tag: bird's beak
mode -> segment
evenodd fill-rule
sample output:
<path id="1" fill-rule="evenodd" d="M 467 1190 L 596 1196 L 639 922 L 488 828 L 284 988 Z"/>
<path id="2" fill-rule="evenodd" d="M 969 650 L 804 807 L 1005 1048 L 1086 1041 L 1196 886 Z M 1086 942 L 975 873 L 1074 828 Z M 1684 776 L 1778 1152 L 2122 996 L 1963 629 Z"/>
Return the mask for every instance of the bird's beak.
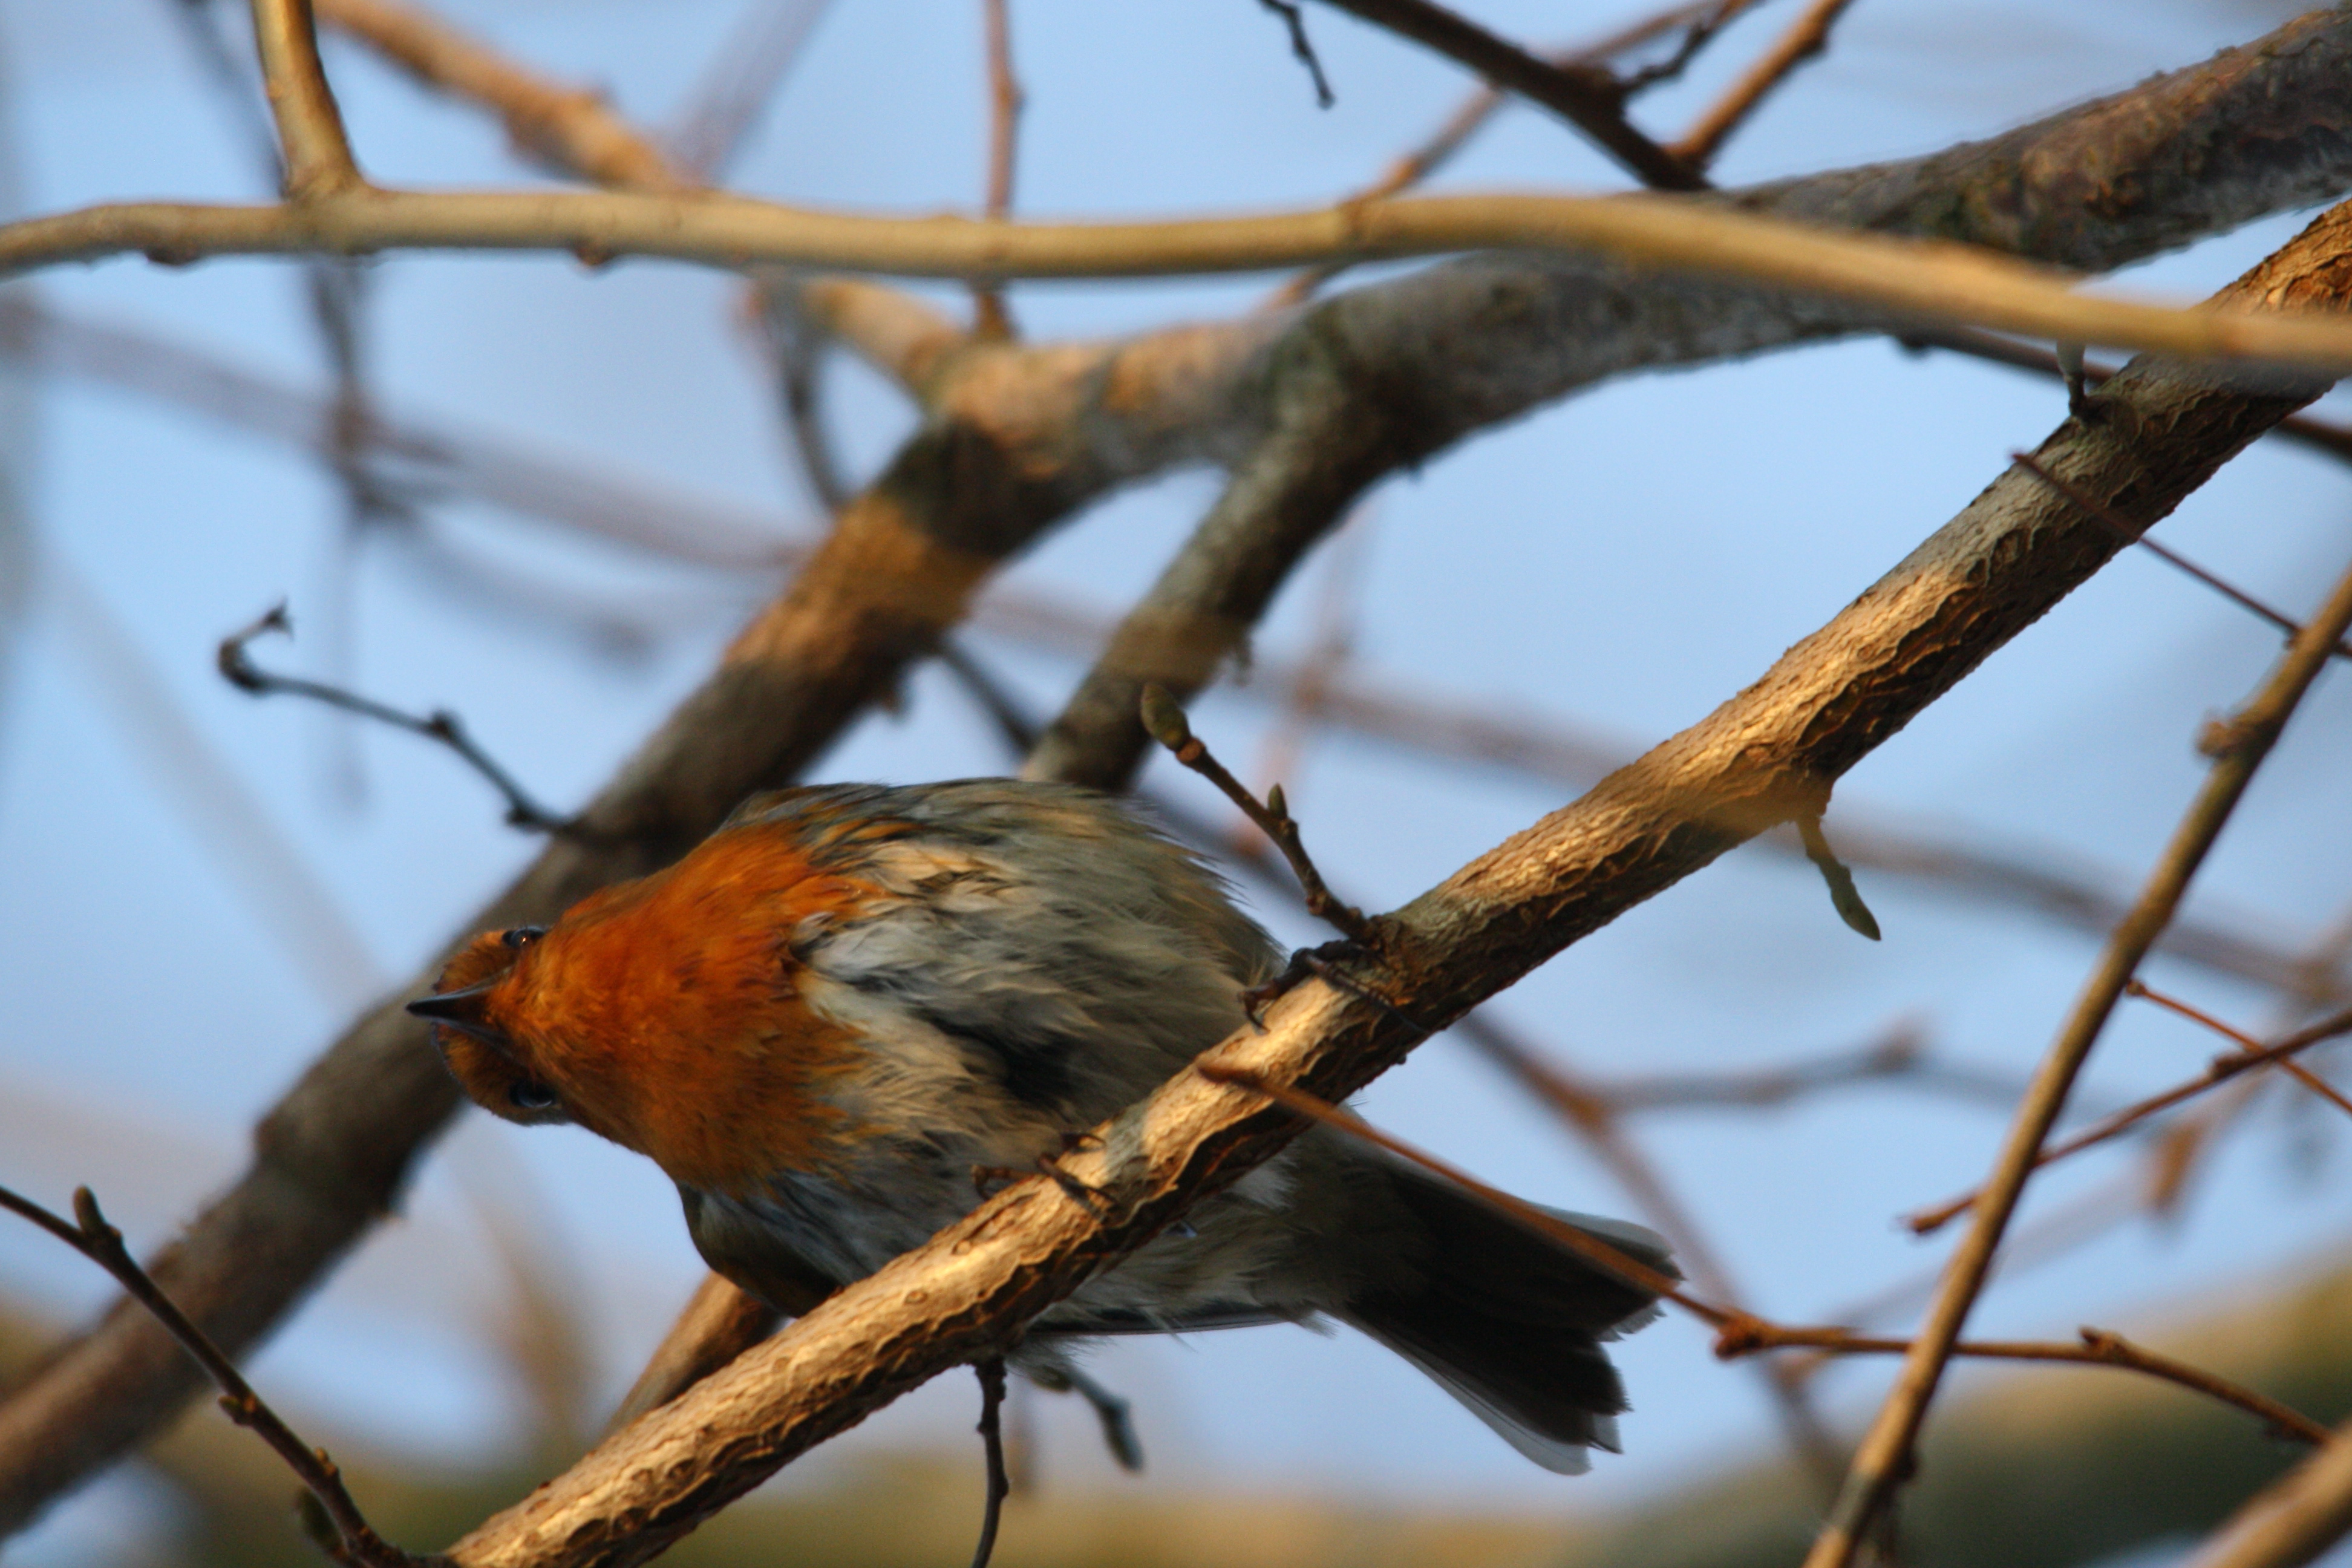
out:
<path id="1" fill-rule="evenodd" d="M 420 998 L 406 1005 L 406 1012 L 438 1025 L 446 1025 L 500 1048 L 508 1045 L 505 1037 L 488 1022 L 485 1007 L 488 995 L 498 981 L 494 979 L 466 988 Z"/>

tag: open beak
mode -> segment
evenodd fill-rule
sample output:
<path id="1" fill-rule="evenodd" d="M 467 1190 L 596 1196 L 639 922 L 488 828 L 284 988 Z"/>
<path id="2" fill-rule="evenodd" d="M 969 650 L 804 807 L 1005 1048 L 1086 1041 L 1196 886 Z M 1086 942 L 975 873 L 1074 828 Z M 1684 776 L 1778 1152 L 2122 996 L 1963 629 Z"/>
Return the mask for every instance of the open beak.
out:
<path id="1" fill-rule="evenodd" d="M 498 982 L 494 979 L 466 988 L 420 998 L 406 1005 L 406 1012 L 438 1025 L 445 1025 L 501 1048 L 508 1043 L 504 1036 L 488 1022 L 486 1008 L 488 994 Z"/>

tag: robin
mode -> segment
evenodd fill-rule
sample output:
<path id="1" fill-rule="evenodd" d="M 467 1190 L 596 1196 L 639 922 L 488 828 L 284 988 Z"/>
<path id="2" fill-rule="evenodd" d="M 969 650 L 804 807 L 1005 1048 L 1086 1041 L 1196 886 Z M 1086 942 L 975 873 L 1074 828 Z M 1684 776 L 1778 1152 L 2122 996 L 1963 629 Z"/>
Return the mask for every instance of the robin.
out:
<path id="1" fill-rule="evenodd" d="M 692 1238 L 711 1268 L 786 1312 L 874 1271 L 976 1205 L 975 1170 L 1033 1170 L 1244 1023 L 1241 994 L 1276 972 L 1278 951 L 1204 864 L 1118 800 L 1072 786 L 990 779 L 904 786 L 829 785 L 756 795 L 676 865 L 587 897 L 551 925 L 482 933 L 409 1010 L 433 1022 L 448 1068 L 478 1104 L 517 1123 L 574 1122 L 655 1161 L 678 1187 Z M 1066 1387 L 1069 1345 L 1087 1337 L 1338 1319 L 1411 1360 L 1535 1463 L 1561 1473 L 1583 1471 L 1592 1446 L 1615 1451 L 1623 1387 L 1601 1344 L 1654 1317 L 1653 1296 L 1412 1166 L 1319 1127 L 1040 1317 L 1011 1360 L 1051 1385 Z M 1559 1215 L 1661 1272 L 1674 1271 L 1660 1237 L 1621 1221 Z"/>

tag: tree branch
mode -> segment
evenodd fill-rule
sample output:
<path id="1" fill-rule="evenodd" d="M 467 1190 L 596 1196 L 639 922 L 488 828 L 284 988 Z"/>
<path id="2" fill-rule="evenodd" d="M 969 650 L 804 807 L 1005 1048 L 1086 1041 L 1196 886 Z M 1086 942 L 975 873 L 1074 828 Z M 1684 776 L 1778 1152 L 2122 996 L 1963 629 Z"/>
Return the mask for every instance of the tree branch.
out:
<path id="1" fill-rule="evenodd" d="M 361 1568 L 419 1568 L 418 1560 L 384 1542 L 361 1511 L 326 1451 L 309 1447 L 246 1381 L 234 1363 L 139 1266 L 87 1186 L 74 1193 L 75 1224 L 2 1186 L 0 1206 L 26 1218 L 106 1270 L 221 1390 L 220 1405 L 233 1421 L 254 1431 L 282 1459 L 304 1487 L 328 1527 L 330 1539 L 324 1542 L 334 1560 Z"/>
<path id="2" fill-rule="evenodd" d="M 393 249 L 569 250 L 598 263 L 626 256 L 659 257 L 727 268 L 784 263 L 941 278 L 1111 278 L 1247 272 L 1313 262 L 1411 258 L 1465 250 L 1531 249 L 1582 254 L 1791 291 L 1843 308 L 2205 360 L 2242 359 L 2320 369 L 2352 366 L 2352 324 L 2231 310 L 2196 310 L 2077 292 L 2048 269 L 1950 242 L 1827 231 L 1727 208 L 1653 196 L 1411 196 L 1348 208 L 1161 224 L 1034 225 L 951 218 L 889 219 L 832 214 L 715 193 L 676 196 L 634 192 L 416 192 L 372 187 L 277 207 L 143 202 L 102 205 L 0 226 L 0 277 L 136 252 L 175 265 L 222 255 L 372 255 Z"/>
<path id="3" fill-rule="evenodd" d="M 2289 1406 L 2187 1363 L 2149 1351 L 2109 1331 L 2084 1327 L 2078 1343 L 2042 1342 L 1958 1342 L 1950 1348 L 1953 1356 L 2100 1365 L 2137 1372 L 2204 1394 L 2253 1415 L 2277 1432 L 2308 1444 L 2323 1447 L 2332 1439 L 2328 1429 Z M 1813 1329 L 1743 1323 L 1719 1335 L 1715 1352 L 1725 1360 L 1782 1348 L 1815 1348 L 1833 1355 L 1910 1352 L 1915 1342 L 1858 1335 L 1839 1328 Z"/>

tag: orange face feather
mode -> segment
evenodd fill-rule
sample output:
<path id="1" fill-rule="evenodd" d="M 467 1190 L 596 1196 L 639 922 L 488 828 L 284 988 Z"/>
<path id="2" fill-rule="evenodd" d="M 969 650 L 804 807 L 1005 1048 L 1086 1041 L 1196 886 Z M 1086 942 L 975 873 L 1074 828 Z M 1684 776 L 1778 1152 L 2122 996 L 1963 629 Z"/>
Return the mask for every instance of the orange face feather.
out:
<path id="1" fill-rule="evenodd" d="M 455 957 L 440 979 L 440 996 L 478 986 L 478 995 L 437 1029 L 446 1058 L 468 1095 L 496 1114 L 523 1121 L 568 1119 L 655 1160 L 675 1180 L 713 1192 L 749 1193 L 771 1173 L 819 1168 L 854 1128 L 819 1095 L 824 1081 L 856 1064 L 855 1037 L 810 1010 L 800 994 L 792 932 L 811 916 L 852 916 L 877 897 L 865 883 L 813 865 L 793 833 L 756 823 L 714 835 L 672 868 L 583 899 L 544 932 L 484 933 Z"/>

